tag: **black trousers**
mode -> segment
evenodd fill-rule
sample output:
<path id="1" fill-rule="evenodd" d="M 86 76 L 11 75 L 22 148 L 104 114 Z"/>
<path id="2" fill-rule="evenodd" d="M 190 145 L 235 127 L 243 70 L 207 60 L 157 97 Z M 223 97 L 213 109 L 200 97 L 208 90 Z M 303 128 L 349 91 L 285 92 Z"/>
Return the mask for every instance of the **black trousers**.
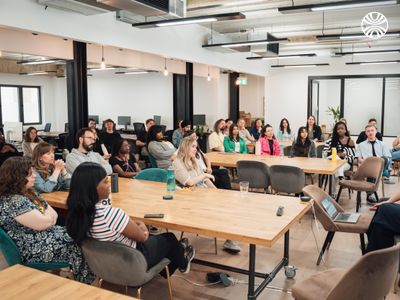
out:
<path id="1" fill-rule="evenodd" d="M 184 252 L 184 248 L 173 233 L 163 233 L 158 235 L 152 235 L 143 243 L 137 243 L 136 247 L 145 257 L 148 264 L 148 269 L 159 263 L 163 258 L 167 258 L 171 261 L 169 265 L 169 269 L 171 276 L 177 268 L 185 266 Z M 160 275 L 166 278 L 167 276 L 165 270 L 160 272 Z"/>
<path id="2" fill-rule="evenodd" d="M 379 206 L 372 220 L 367 232 L 368 238 L 368 243 L 367 247 L 366 252 L 377 250 L 390 247 L 394 245 L 394 236 L 400 234 L 400 205 L 391 203 Z"/>
<path id="3" fill-rule="evenodd" d="M 219 189 L 231 189 L 231 185 L 230 178 L 228 174 L 228 170 L 226 169 L 219 169 L 213 168 L 212 170 L 212 174 L 215 178 L 215 186 Z"/>

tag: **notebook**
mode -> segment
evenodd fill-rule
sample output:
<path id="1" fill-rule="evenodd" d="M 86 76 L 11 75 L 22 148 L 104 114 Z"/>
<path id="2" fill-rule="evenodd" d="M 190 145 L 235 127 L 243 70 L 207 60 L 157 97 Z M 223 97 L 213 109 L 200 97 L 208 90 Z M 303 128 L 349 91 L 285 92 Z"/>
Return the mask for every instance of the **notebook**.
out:
<path id="1" fill-rule="evenodd" d="M 334 222 L 349 223 L 356 224 L 361 214 L 357 213 L 338 213 L 335 206 L 334 205 L 329 198 L 330 197 L 326 197 L 322 202 L 322 205 L 327 213 L 333 220 Z"/>

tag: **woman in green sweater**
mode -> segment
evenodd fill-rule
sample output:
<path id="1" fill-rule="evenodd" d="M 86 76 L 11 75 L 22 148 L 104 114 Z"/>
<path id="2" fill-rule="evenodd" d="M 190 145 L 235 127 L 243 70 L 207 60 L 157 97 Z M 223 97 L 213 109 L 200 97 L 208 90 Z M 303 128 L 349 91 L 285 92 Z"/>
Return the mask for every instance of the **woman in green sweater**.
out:
<path id="1" fill-rule="evenodd" d="M 239 136 L 239 132 L 238 127 L 236 124 L 232 124 L 229 129 L 229 136 L 225 136 L 224 139 L 224 150 L 225 152 L 236 153 L 247 153 L 247 149 L 245 140 Z"/>

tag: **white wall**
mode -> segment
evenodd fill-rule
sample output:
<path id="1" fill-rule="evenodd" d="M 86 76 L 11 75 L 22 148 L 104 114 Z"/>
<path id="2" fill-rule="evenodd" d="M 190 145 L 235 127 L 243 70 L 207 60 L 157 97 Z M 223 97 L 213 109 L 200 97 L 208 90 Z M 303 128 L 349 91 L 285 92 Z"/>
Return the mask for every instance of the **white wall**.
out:
<path id="1" fill-rule="evenodd" d="M 67 100 L 65 78 L 57 78 L 43 75 L 39 76 L 25 76 L 13 74 L 0 73 L 0 84 L 25 85 L 33 85 L 41 87 L 42 111 L 42 125 L 34 125 L 39 129 L 43 129 L 45 123 L 52 123 L 51 131 L 60 131 L 64 130 L 64 123 L 67 122 Z"/>
<path id="2" fill-rule="evenodd" d="M 208 82 L 206 78 L 195 76 L 193 78 L 193 114 L 206 114 L 206 122 L 210 129 L 212 129 L 215 121 L 221 118 L 228 118 L 229 93 L 228 89 L 229 89 L 228 75 L 222 73 L 219 79 L 213 79 Z"/>
<path id="3" fill-rule="evenodd" d="M 145 122 L 146 119 L 151 118 L 155 115 L 161 115 L 161 123 L 169 128 L 173 128 L 173 91 L 172 76 L 164 76 L 158 73 L 154 73 L 137 75 L 116 75 L 112 72 L 96 72 L 93 77 L 88 77 L 88 91 L 89 115 L 99 115 L 100 122 L 105 119 L 110 118 L 117 122 L 117 116 L 131 116 L 131 122 Z"/>
<path id="4" fill-rule="evenodd" d="M 266 98 L 265 115 L 267 122 L 270 122 L 276 129 L 280 121 L 283 117 L 287 117 L 290 122 L 291 127 L 296 130 L 300 126 L 304 126 L 307 117 L 308 91 L 308 76 L 350 75 L 377 74 L 400 74 L 399 64 L 387 65 L 345 66 L 345 58 L 324 59 L 324 60 L 330 62 L 330 66 L 310 68 L 302 68 L 288 69 L 282 68 L 270 70 L 269 74 L 266 78 L 265 82 Z"/>
<path id="5" fill-rule="evenodd" d="M 247 77 L 247 85 L 243 85 L 239 86 L 239 110 L 247 113 L 251 113 L 252 118 L 264 117 L 264 110 L 265 88 L 265 78 L 263 77 L 247 74 L 246 73 L 245 77 Z"/>

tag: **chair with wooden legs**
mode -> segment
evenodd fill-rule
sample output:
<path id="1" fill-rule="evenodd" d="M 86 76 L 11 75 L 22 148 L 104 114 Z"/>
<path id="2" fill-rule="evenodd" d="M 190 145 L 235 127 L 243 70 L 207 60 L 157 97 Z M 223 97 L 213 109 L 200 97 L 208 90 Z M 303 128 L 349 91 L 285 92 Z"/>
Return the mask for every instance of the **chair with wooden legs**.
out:
<path id="1" fill-rule="evenodd" d="M 370 157 L 365 159 L 363 163 L 359 167 L 350 180 L 343 180 L 339 182 L 340 189 L 336 198 L 336 202 L 340 199 L 340 195 L 343 188 L 349 188 L 353 190 L 357 191 L 357 196 L 356 211 L 358 212 L 361 205 L 361 192 L 367 192 L 374 193 L 377 200 L 379 199 L 377 192 L 382 176 L 384 165 L 384 160 L 379 157 Z"/>
<path id="2" fill-rule="evenodd" d="M 91 238 L 87 238 L 82 243 L 82 250 L 85 258 L 90 268 L 100 279 L 100 287 L 103 280 L 118 285 L 125 286 L 125 292 L 128 293 L 128 287 L 133 287 L 137 288 L 137 297 L 140 298 L 141 287 L 144 285 L 164 269 L 167 275 L 167 282 L 169 294 L 169 299 L 172 299 L 172 289 L 168 265 L 170 262 L 167 258 L 162 259 L 159 263 L 149 269 L 144 255 L 138 250 L 118 242 L 113 242 L 101 241 Z"/>
<path id="3" fill-rule="evenodd" d="M 319 265 L 321 261 L 325 251 L 329 249 L 331 243 L 336 232 L 353 233 L 359 234 L 360 238 L 361 248 L 362 255 L 365 253 L 365 244 L 364 235 L 366 232 L 372 219 L 372 216 L 368 214 L 361 214 L 356 224 L 334 222 L 330 216 L 326 212 L 322 205 L 322 201 L 327 198 L 335 207 L 338 212 L 344 212 L 343 208 L 335 201 L 325 191 L 318 187 L 313 185 L 309 185 L 303 188 L 303 192 L 314 200 L 314 205 L 316 217 L 323 227 L 327 232 L 327 235 L 323 245 L 317 261 L 317 265 Z"/>

